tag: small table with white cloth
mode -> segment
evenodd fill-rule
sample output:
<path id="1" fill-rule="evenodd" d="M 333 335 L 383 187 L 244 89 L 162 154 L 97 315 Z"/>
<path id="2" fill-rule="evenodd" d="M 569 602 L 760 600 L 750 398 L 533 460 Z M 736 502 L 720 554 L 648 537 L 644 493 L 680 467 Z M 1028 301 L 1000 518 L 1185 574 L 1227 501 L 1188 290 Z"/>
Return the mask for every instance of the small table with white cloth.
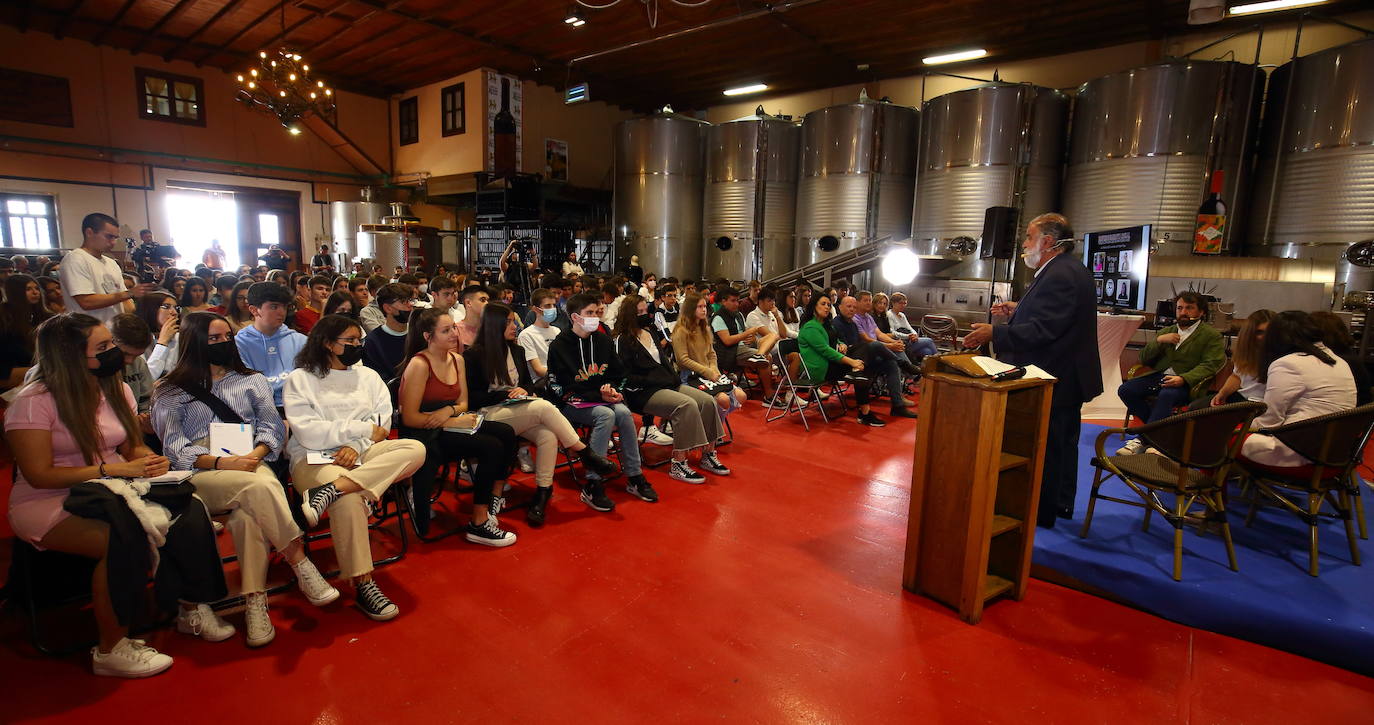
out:
<path id="1" fill-rule="evenodd" d="M 1119 421 L 1124 418 L 1126 407 L 1116 392 L 1122 382 L 1120 366 L 1120 357 L 1129 341 L 1143 322 L 1145 317 L 1138 315 L 1112 315 L 1099 313 L 1097 317 L 1098 323 L 1098 341 L 1103 387 L 1103 393 L 1084 405 L 1081 412 L 1082 419 L 1103 419 Z"/>

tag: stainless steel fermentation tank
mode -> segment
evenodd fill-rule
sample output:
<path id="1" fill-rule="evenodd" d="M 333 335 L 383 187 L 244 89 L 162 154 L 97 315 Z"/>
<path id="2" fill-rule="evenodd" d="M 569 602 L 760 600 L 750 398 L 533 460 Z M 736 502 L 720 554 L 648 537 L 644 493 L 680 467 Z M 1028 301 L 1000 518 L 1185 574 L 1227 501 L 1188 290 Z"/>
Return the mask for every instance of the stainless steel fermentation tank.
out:
<path id="1" fill-rule="evenodd" d="M 703 121 L 671 112 L 666 108 L 654 115 L 623 121 L 616 128 L 615 139 L 613 229 L 617 259 L 624 260 L 638 254 L 640 266 L 653 273 L 694 279 L 700 275 L 702 256 L 703 149 L 707 124 Z"/>
<path id="2" fill-rule="evenodd" d="M 359 250 L 357 238 L 360 224 L 379 224 L 388 211 L 387 204 L 366 201 L 335 201 L 330 203 L 331 235 L 335 252 L 346 254 L 351 260 L 374 256 L 370 253 L 362 254 Z"/>
<path id="3" fill-rule="evenodd" d="M 1278 68 L 1271 74 L 1250 228 L 1251 254 L 1317 260 L 1334 265 L 1336 283 L 1349 291 L 1374 290 L 1374 267 L 1362 265 L 1374 264 L 1374 244 L 1358 245 L 1361 241 L 1374 239 L 1374 37 L 1299 58 Z"/>
<path id="4" fill-rule="evenodd" d="M 755 115 L 709 127 L 707 134 L 706 176 L 703 227 L 704 233 L 702 275 L 708 279 L 754 280 L 770 278 L 793 270 L 798 169 L 801 131 L 797 123 L 763 114 L 761 107 Z"/>
<path id="5" fill-rule="evenodd" d="M 910 237 L 912 204 L 915 182 L 915 154 L 921 114 L 917 109 L 861 98 L 858 102 L 821 109 L 807 114 L 802 125 L 803 145 L 796 220 L 796 265 L 805 266 L 819 262 L 831 255 L 879 238 L 904 239 Z"/>
<path id="6" fill-rule="evenodd" d="M 1010 206 L 1022 210 L 1021 226 L 1037 213 L 1057 211 L 1069 99 L 1059 91 L 1026 84 L 992 83 L 938 96 L 926 102 L 923 109 L 919 164 L 911 234 L 914 251 L 921 256 L 939 256 L 956 263 L 940 272 L 941 278 L 992 279 L 994 259 L 980 259 L 985 210 L 993 206 Z"/>
<path id="7" fill-rule="evenodd" d="M 1157 254 L 1189 254 L 1198 207 L 1208 196 L 1212 170 L 1226 172 L 1221 197 L 1227 205 L 1230 222 L 1222 246 L 1229 251 L 1243 235 L 1244 207 L 1250 173 L 1247 150 L 1255 144 L 1257 112 L 1263 89 L 1263 75 L 1256 66 L 1230 62 L 1178 60 L 1160 63 L 1103 76 L 1081 85 L 1075 100 L 1068 171 L 1064 191 L 1064 210 L 1077 234 L 1152 223 Z"/>

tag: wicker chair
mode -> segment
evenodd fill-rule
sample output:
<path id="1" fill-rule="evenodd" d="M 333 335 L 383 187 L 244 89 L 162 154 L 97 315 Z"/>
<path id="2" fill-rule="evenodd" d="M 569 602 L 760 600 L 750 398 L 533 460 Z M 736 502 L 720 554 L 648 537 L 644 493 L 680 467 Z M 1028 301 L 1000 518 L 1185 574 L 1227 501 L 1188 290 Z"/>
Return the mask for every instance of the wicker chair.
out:
<path id="1" fill-rule="evenodd" d="M 1157 512 L 1174 527 L 1173 546 L 1173 579 L 1181 582 L 1184 523 L 1213 521 L 1219 525 L 1226 548 L 1230 569 L 1238 570 L 1222 491 L 1244 437 L 1235 434 L 1266 409 L 1262 402 L 1246 402 L 1196 410 L 1132 428 L 1115 428 L 1102 431 L 1095 441 L 1096 454 L 1091 463 L 1096 469 L 1087 511 L 1080 537 L 1087 537 L 1098 499 L 1144 508 L 1146 512 L 1142 529 L 1148 530 L 1151 516 Z M 1105 450 L 1106 439 L 1115 434 L 1139 435 L 1155 452 L 1109 457 Z M 1113 477 L 1118 478 L 1139 497 L 1138 501 L 1102 495 L 1099 488 Z M 1172 507 L 1160 500 L 1160 494 L 1173 496 Z M 1199 510 L 1192 510 L 1197 503 L 1203 507 Z"/>
<path id="2" fill-rule="evenodd" d="M 935 341 L 938 352 L 944 352 L 954 351 L 958 348 L 957 341 L 959 331 L 957 321 L 949 315 L 933 314 L 926 314 L 921 319 L 918 332 L 921 336 L 928 337 Z"/>

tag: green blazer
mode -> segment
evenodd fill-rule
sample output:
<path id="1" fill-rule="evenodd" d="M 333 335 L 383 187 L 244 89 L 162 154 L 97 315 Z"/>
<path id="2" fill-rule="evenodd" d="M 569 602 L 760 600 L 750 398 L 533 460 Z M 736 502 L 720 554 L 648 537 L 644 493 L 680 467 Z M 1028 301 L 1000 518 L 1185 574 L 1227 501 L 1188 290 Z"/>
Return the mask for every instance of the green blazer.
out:
<path id="1" fill-rule="evenodd" d="M 1163 344 L 1153 340 L 1143 348 L 1139 356 L 1141 362 L 1159 372 L 1171 368 L 1184 379 L 1188 388 L 1196 393 L 1198 388 L 1211 380 L 1227 361 L 1223 341 L 1219 332 L 1209 324 L 1199 321 L 1199 327 L 1181 345 Z M 1159 331 L 1160 335 L 1178 331 L 1177 325 L 1171 325 Z"/>

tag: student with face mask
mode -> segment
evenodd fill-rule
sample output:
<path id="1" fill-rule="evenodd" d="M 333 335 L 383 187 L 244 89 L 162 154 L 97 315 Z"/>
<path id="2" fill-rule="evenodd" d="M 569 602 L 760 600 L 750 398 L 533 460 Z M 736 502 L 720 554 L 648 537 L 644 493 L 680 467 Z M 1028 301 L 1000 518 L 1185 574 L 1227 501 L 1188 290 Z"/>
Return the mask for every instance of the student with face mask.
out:
<path id="1" fill-rule="evenodd" d="M 362 352 L 364 364 L 378 373 L 385 382 L 397 377 L 396 370 L 405 356 L 405 337 L 408 330 L 408 323 L 414 308 L 414 290 L 408 285 L 393 282 L 379 289 L 376 297 L 379 308 L 385 316 L 385 323 L 367 334 Z"/>
<path id="2" fill-rule="evenodd" d="M 151 416 L 173 470 L 196 471 L 190 480 L 211 512 L 231 511 L 228 524 L 241 570 L 241 590 L 245 598 L 246 643 L 251 647 L 265 646 L 275 638 L 275 629 L 268 613 L 266 577 L 271 550 L 276 549 L 290 565 L 301 592 L 312 605 L 324 606 L 338 598 L 339 592 L 326 582 L 304 551 L 303 534 L 292 517 L 281 483 L 266 463 L 277 459 L 284 447 L 286 431 L 265 376 L 244 366 L 235 346 L 231 327 L 225 317 L 205 311 L 187 315 L 181 332 L 178 365 L 157 385 Z M 253 448 L 246 451 L 215 448 L 212 426 L 217 423 L 248 425 Z M 179 629 L 192 626 L 178 621 Z"/>

